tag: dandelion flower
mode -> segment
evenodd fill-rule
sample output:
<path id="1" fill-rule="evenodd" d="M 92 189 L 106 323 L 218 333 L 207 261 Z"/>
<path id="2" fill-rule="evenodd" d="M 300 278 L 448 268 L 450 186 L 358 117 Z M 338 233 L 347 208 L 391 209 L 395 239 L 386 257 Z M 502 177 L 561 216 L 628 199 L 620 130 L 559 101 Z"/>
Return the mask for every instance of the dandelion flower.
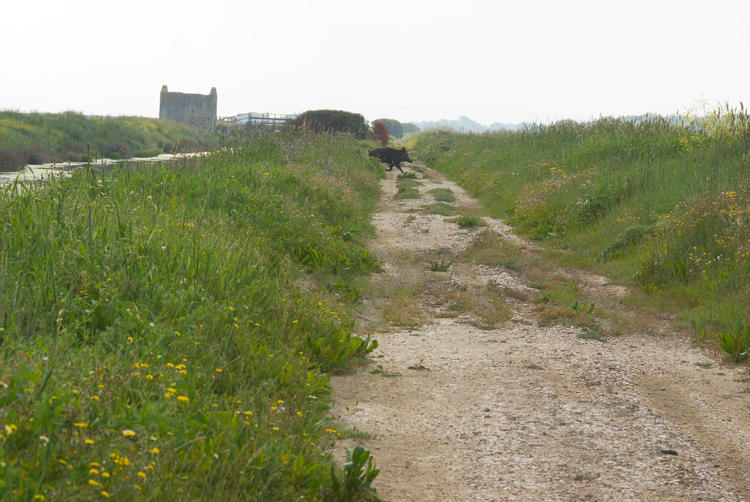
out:
<path id="1" fill-rule="evenodd" d="M 133 430 L 127 429 L 126 429 L 122 431 L 122 434 L 126 437 L 132 437 L 136 435 L 136 434 Z"/>

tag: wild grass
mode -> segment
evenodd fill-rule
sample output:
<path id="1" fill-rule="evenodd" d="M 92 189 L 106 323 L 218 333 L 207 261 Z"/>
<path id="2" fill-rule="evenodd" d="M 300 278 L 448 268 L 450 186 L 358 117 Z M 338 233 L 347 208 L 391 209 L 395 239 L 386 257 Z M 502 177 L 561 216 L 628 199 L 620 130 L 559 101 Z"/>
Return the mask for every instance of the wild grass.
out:
<path id="1" fill-rule="evenodd" d="M 605 117 L 589 124 L 566 121 L 548 125 L 536 125 L 521 131 L 469 135 L 443 132 L 423 133 L 411 140 L 412 149 L 421 161 L 450 176 L 482 200 L 493 216 L 507 219 L 519 233 L 566 251 L 564 260 L 591 268 L 623 283 L 636 282 L 651 299 L 648 303 L 676 312 L 685 326 L 725 333 L 741 318 L 747 325 L 750 308 L 750 182 L 750 117 L 745 109 L 723 105 L 698 117 L 694 113 L 677 121 L 656 117 L 630 121 Z"/>
<path id="2" fill-rule="evenodd" d="M 424 214 L 435 214 L 445 216 L 452 216 L 456 211 L 458 209 L 445 203 L 440 202 L 436 203 L 423 206 Z"/>
<path id="3" fill-rule="evenodd" d="M 96 158 L 152 157 L 162 153 L 171 153 L 177 145 L 180 152 L 193 151 L 205 149 L 205 143 L 211 139 L 211 135 L 198 129 L 177 123 L 142 117 L 87 117 L 80 113 L 70 111 L 58 114 L 23 113 L 11 110 L 0 110 L 0 171 L 14 171 L 26 164 L 39 164 L 49 162 L 86 162 L 89 152 L 92 160 Z"/>
<path id="4" fill-rule="evenodd" d="M 35 188 L 14 185 L 0 192 L 0 500 L 50 500 L 333 500 L 345 495 L 332 484 L 332 472 L 339 471 L 328 451 L 338 433 L 325 427 L 330 392 L 329 373 L 342 370 L 377 345 L 353 334 L 349 309 L 358 291 L 348 285 L 353 279 L 377 268 L 377 261 L 363 246 L 361 237 L 372 232 L 367 222 L 379 193 L 380 165 L 367 159 L 364 147 L 348 136 L 300 135 L 294 137 L 258 136 L 211 152 L 208 156 L 134 170 L 114 170 L 107 173 L 80 171 Z M 322 276 L 334 292 L 304 291 L 296 285 L 310 276 Z M 289 162 L 280 142 L 300 141 L 297 162 Z"/>
<path id="5" fill-rule="evenodd" d="M 432 194 L 434 198 L 437 202 L 450 203 L 455 202 L 455 196 L 450 189 L 442 188 L 436 188 L 428 191 L 428 193 Z"/>
<path id="6" fill-rule="evenodd" d="M 464 228 L 473 228 L 477 226 L 486 226 L 485 222 L 479 218 L 473 215 L 462 215 L 460 216 L 444 220 L 449 223 L 456 223 L 459 227 Z"/>
<path id="7" fill-rule="evenodd" d="M 416 188 L 408 186 L 399 186 L 397 192 L 394 196 L 394 199 L 417 199 L 421 198 L 421 194 Z"/>

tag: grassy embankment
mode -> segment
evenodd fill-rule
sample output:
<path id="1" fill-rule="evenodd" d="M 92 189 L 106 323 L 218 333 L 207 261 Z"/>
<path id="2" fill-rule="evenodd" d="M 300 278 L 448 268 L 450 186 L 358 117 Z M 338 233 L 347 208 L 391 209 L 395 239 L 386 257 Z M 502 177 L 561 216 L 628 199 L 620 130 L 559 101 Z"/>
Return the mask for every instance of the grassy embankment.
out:
<path id="1" fill-rule="evenodd" d="M 191 151 L 201 147 L 200 143 L 208 139 L 207 133 L 182 124 L 143 117 L 86 117 L 80 113 L 72 112 L 53 114 L 23 113 L 9 110 L 0 111 L 0 171 L 15 171 L 26 164 L 39 164 L 51 162 L 85 162 L 90 154 L 91 160 L 104 157 L 114 159 L 137 157 L 152 157 L 162 153 L 171 153 L 179 140 L 180 152 Z"/>
<path id="2" fill-rule="evenodd" d="M 718 333 L 750 341 L 750 332 L 735 323 L 740 318 L 746 327 L 750 320 L 750 121 L 745 110 L 723 107 L 686 126 L 675 125 L 662 118 L 636 123 L 604 118 L 588 125 L 569 122 L 536 126 L 525 131 L 475 135 L 440 132 L 419 134 L 411 143 L 420 159 L 463 185 L 481 199 L 490 214 L 509 220 L 518 233 L 543 241 L 546 246 L 566 252 L 553 254 L 556 262 L 586 267 L 624 284 L 637 283 L 647 296 L 629 300 L 677 314 L 680 321 L 702 341 L 725 341 Z M 565 296 L 580 316 L 585 301 L 572 283 Z"/>
<path id="3" fill-rule="evenodd" d="M 365 454 L 354 464 L 348 485 L 336 486 L 331 473 L 343 479 L 327 449 L 342 432 L 326 421 L 329 373 L 343 369 L 372 350 L 374 343 L 352 334 L 351 304 L 359 297 L 351 282 L 377 268 L 377 262 L 362 245 L 362 235 L 371 231 L 367 221 L 378 196 L 382 165 L 366 156 L 366 144 L 346 136 L 259 136 L 198 159 L 184 159 L 169 165 L 91 175 L 84 170 L 36 189 L 10 187 L 0 191 L 0 499 L 16 501 L 53 500 L 360 500 Z"/>

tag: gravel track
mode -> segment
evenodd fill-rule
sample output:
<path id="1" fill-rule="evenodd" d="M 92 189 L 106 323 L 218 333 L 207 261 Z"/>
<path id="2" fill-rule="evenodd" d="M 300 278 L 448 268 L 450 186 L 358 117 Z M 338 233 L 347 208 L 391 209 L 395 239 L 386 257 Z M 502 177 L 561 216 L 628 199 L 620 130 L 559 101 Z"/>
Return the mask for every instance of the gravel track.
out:
<path id="1" fill-rule="evenodd" d="M 381 472 L 374 485 L 383 501 L 577 501 L 750 501 L 749 395 L 746 368 L 724 367 L 670 331 L 666 321 L 657 331 L 608 338 L 605 342 L 578 338 L 582 328 L 539 325 L 533 306 L 511 297 L 505 302 L 513 308 L 512 319 L 488 331 L 472 326 L 472 313 L 449 318 L 440 315 L 445 306 L 444 287 L 432 295 L 421 294 L 419 307 L 430 319 L 416 329 L 395 329 L 374 335 L 380 344 L 373 357 L 386 373 L 371 374 L 374 364 L 353 374 L 332 377 L 335 401 L 332 413 L 338 423 L 377 435 L 377 439 L 340 441 L 337 452 L 359 443 L 372 450 Z M 383 202 L 374 219 L 378 237 L 369 243 L 386 270 L 372 279 L 379 283 L 429 280 L 426 253 L 439 251 L 454 256 L 466 247 L 479 230 L 464 230 L 438 216 L 414 211 L 433 201 L 427 191 L 434 187 L 449 188 L 458 196 L 455 205 L 470 207 L 478 205 L 462 189 L 426 168 L 421 200 L 394 201 L 396 173 L 392 171 L 383 182 Z M 506 288 L 535 296 L 525 277 L 516 271 L 456 261 L 441 278 L 444 285 L 469 289 L 478 294 L 488 286 Z M 610 285 L 604 277 L 568 270 L 556 272 L 569 275 L 593 298 L 609 299 L 613 305 L 629 291 L 621 286 Z M 500 221 L 489 220 L 489 226 L 522 252 L 534 251 L 534 246 L 509 233 L 510 229 Z M 387 299 L 367 299 L 364 319 L 380 319 Z"/>

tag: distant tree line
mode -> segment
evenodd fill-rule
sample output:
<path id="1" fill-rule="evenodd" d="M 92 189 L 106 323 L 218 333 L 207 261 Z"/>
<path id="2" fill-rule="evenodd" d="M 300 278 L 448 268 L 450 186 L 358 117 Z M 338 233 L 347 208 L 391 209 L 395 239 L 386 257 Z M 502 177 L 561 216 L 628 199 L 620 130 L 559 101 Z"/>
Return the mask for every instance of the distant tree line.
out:
<path id="1" fill-rule="evenodd" d="M 360 139 L 371 139 L 383 142 L 383 137 L 387 138 L 391 136 L 397 139 L 401 139 L 405 133 L 419 132 L 419 128 L 413 124 L 403 124 L 396 120 L 384 118 L 372 122 L 372 127 L 367 123 L 363 115 L 339 110 L 310 110 L 301 114 L 289 123 L 291 127 L 303 127 L 316 132 L 335 132 L 351 134 Z"/>

